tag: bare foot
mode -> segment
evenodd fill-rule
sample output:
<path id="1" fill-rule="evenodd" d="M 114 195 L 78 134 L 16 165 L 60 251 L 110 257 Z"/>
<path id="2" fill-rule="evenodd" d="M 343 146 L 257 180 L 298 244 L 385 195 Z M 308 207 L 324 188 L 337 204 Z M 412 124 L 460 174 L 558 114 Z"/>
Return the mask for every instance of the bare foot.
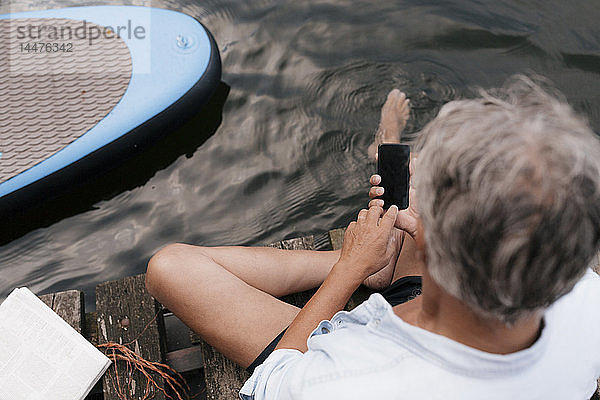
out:
<path id="1" fill-rule="evenodd" d="M 384 143 L 400 143 L 401 134 L 405 127 L 410 113 L 409 99 L 407 99 L 405 94 L 397 89 L 393 89 L 388 95 L 385 103 L 382 108 L 380 122 L 378 129 L 375 135 L 375 139 L 368 149 L 368 154 L 371 159 L 377 159 L 377 149 L 379 144 Z"/>
<path id="2" fill-rule="evenodd" d="M 397 261 L 399 255 L 403 245 L 405 232 L 395 229 L 397 249 L 397 255 L 386 266 L 376 273 L 368 277 L 363 281 L 363 285 L 375 290 L 381 290 L 386 288 L 390 286 L 394 274 Z"/>

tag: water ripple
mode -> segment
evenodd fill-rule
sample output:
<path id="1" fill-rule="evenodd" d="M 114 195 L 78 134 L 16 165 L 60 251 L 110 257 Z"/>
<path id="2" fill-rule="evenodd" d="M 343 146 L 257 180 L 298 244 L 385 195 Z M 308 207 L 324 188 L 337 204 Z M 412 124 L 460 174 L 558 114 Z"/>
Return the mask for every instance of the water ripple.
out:
<path id="1" fill-rule="evenodd" d="M 470 95 L 476 86 L 495 87 L 515 72 L 534 71 L 554 81 L 577 110 L 587 116 L 595 130 L 600 132 L 600 67 L 600 10 L 595 2 L 586 0 L 525 2 L 513 0 L 490 2 L 463 0 L 388 1 L 346 0 L 317 1 L 265 0 L 246 2 L 231 0 L 161 0 L 155 3 L 143 0 L 109 0 L 102 3 L 148 5 L 182 11 L 198 18 L 212 31 L 221 50 L 224 82 L 231 86 L 220 125 L 205 118 L 196 119 L 176 140 L 176 150 L 156 149 L 157 164 L 148 171 L 132 162 L 131 175 L 117 178 L 132 183 L 114 193 L 109 189 L 93 204 L 79 205 L 76 198 L 66 205 L 77 210 L 0 247 L 0 300 L 16 286 L 28 285 L 36 292 L 76 288 L 85 290 L 88 308 L 93 308 L 93 289 L 98 282 L 142 272 L 150 256 L 166 243 L 179 241 L 205 245 L 260 244 L 346 225 L 367 202 L 368 178 L 376 166 L 366 153 L 378 124 L 380 109 L 390 89 L 399 87 L 411 98 L 412 109 L 405 136 L 411 140 L 447 101 Z M 0 12 L 92 4 L 98 1 L 41 0 L 11 1 L 1 4 Z M 199 139 L 207 123 L 214 123 L 213 134 Z"/>

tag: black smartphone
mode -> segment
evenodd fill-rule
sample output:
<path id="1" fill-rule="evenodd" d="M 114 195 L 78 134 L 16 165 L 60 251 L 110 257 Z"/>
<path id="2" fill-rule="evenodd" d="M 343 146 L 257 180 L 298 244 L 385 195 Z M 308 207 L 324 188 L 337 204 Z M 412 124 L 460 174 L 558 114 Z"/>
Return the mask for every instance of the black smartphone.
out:
<path id="1" fill-rule="evenodd" d="M 376 197 L 384 200 L 384 208 L 386 209 L 395 204 L 399 209 L 406 209 L 409 205 L 409 180 L 410 176 L 409 171 L 410 149 L 409 145 L 395 144 L 379 144 L 378 149 L 377 173 L 381 176 L 381 182 L 379 186 L 384 187 L 384 195 Z"/>

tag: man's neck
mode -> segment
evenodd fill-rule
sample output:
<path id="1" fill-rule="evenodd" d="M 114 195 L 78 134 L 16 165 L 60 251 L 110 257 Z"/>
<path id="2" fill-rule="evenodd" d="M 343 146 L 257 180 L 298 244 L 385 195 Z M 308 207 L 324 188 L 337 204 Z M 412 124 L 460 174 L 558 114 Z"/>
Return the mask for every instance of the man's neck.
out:
<path id="1" fill-rule="evenodd" d="M 485 352 L 501 354 L 508 354 L 528 348 L 536 341 L 540 333 L 542 317 L 541 313 L 508 326 L 496 319 L 479 317 L 466 305 L 440 288 L 425 271 L 423 278 L 422 295 L 411 301 L 394 307 L 395 313 L 406 322 L 427 330 L 447 337 L 453 340 Z"/>

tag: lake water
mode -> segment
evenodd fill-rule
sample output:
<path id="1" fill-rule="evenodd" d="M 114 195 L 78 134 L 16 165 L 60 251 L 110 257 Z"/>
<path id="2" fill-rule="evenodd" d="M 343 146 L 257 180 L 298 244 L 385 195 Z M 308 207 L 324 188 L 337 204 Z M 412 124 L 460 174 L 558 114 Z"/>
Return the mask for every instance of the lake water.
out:
<path id="1" fill-rule="evenodd" d="M 347 225 L 367 200 L 368 178 L 376 167 L 365 154 L 378 122 L 380 108 L 390 88 L 402 88 L 411 99 L 413 108 L 406 132 L 413 134 L 434 116 L 442 103 L 470 93 L 475 86 L 496 87 L 512 74 L 531 71 L 550 78 L 579 112 L 587 116 L 596 132 L 600 132 L 600 0 L 475 1 L 348 1 L 227 1 L 82 2 L 38 1 L 0 2 L 0 13 L 78 5 L 115 4 L 149 5 L 181 11 L 199 19 L 212 31 L 221 50 L 224 83 L 218 92 L 221 104 L 172 136 L 161 149 L 150 150 L 150 156 L 130 162 L 115 184 L 115 175 L 101 180 L 90 190 L 94 193 L 67 198 L 58 209 L 37 211 L 25 224 L 3 226 L 3 243 L 0 247 L 0 301 L 16 286 L 27 286 L 37 293 L 76 288 L 86 290 L 88 310 L 93 307 L 93 289 L 98 282 L 144 272 L 149 257 L 163 245 L 175 241 L 206 245 L 246 244 L 253 245 L 315 233 L 319 247 L 324 248 L 326 230 Z"/>

